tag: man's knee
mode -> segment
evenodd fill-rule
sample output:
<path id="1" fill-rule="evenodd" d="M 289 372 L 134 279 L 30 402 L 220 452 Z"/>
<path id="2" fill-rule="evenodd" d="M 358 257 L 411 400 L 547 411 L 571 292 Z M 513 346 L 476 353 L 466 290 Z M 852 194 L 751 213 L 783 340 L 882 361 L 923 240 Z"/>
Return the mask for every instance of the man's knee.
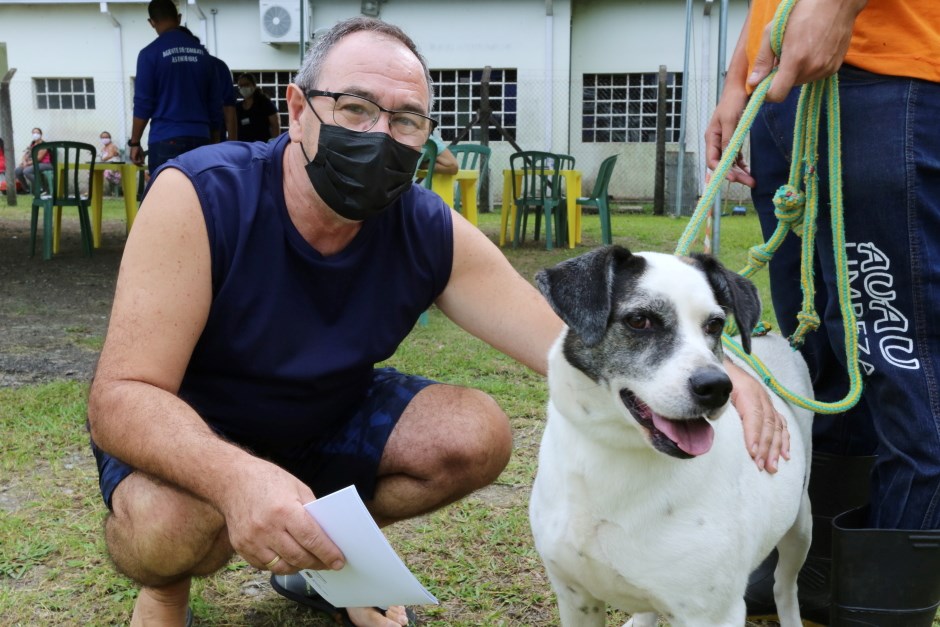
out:
<path id="1" fill-rule="evenodd" d="M 435 385 L 427 388 L 417 395 L 399 421 L 386 447 L 378 474 L 383 475 L 399 473 L 428 479 L 449 485 L 456 491 L 472 491 L 495 480 L 508 463 L 512 446 L 512 435 L 507 416 L 490 396 L 479 390 L 445 385 Z"/>
<path id="2" fill-rule="evenodd" d="M 508 417 L 490 396 L 481 391 L 469 389 L 465 391 L 466 415 L 463 429 L 458 425 L 452 433 L 453 437 L 447 438 L 442 450 L 442 464 L 447 473 L 461 472 L 475 487 L 481 487 L 493 482 L 508 464 L 512 448 L 512 435 Z"/>
<path id="3" fill-rule="evenodd" d="M 105 532 L 109 552 L 115 565 L 120 572 L 145 585 L 156 586 L 165 585 L 193 575 L 205 575 L 216 571 L 226 564 L 232 553 L 222 516 L 208 504 L 175 488 L 157 483 L 136 472 L 117 485 L 112 498 L 113 512 L 106 521 Z"/>
<path id="4" fill-rule="evenodd" d="M 498 476 L 508 463 L 512 449 L 512 433 L 508 417 L 493 398 L 482 392 L 477 392 L 481 398 L 482 405 L 485 410 L 484 417 L 487 431 L 474 453 L 477 459 L 484 458 L 490 460 L 490 464 Z"/>

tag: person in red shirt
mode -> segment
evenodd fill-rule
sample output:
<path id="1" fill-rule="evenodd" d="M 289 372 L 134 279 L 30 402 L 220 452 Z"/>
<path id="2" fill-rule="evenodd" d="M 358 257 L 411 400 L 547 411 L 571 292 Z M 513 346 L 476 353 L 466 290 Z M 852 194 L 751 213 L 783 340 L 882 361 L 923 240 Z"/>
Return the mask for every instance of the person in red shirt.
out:
<path id="1" fill-rule="evenodd" d="M 52 166 L 51 161 L 51 155 L 45 150 L 40 150 L 38 154 L 38 163 L 34 165 L 32 155 L 32 149 L 37 146 L 43 143 L 42 129 L 37 127 L 32 129 L 31 142 L 24 151 L 19 165 L 15 170 L 15 178 L 19 185 L 24 189 L 31 190 L 34 182 L 34 175 L 37 167 L 39 171 L 51 170 Z"/>
<path id="2" fill-rule="evenodd" d="M 6 163 L 5 156 L 4 143 L 2 138 L 0 138 L 0 180 L 4 185 L 5 190 L 5 177 Z"/>

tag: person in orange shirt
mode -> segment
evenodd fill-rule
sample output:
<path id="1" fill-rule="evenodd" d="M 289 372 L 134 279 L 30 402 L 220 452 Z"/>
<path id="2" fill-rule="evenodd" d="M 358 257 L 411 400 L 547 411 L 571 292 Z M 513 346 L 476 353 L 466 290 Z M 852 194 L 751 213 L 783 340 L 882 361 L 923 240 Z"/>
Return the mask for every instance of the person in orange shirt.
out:
<path id="1" fill-rule="evenodd" d="M 798 0 L 788 20 L 779 57 L 770 48 L 770 24 L 780 0 L 754 0 L 729 66 L 723 94 L 706 130 L 707 166 L 716 168 L 754 88 L 776 68 L 767 96 L 750 132 L 751 166 L 739 155 L 727 178 L 750 186 L 765 238 L 776 228 L 772 196 L 788 179 L 798 86 L 839 73 L 845 247 L 859 339 L 859 360 L 865 387 L 860 403 L 843 415 L 818 415 L 814 423 L 814 459 L 809 490 L 814 514 L 814 541 L 799 581 L 802 617 L 821 624 L 932 626 L 940 601 L 940 333 L 934 320 L 940 301 L 940 3 L 935 0 Z M 820 329 L 809 336 L 801 350 L 811 369 L 817 398 L 828 402 L 842 399 L 848 388 L 829 219 L 827 138 L 821 138 L 819 172 L 820 210 L 815 271 Z M 799 239 L 792 233 L 770 263 L 772 298 L 782 334 L 792 334 L 801 305 Z M 773 614 L 773 555 L 751 577 L 746 600 L 750 617 Z"/>

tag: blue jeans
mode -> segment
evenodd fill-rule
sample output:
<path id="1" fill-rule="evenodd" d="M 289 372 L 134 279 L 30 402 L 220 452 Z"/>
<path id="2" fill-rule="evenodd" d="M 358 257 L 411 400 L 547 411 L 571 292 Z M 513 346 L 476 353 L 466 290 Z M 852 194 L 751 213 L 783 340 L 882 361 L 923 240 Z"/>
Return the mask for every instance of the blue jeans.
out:
<path id="1" fill-rule="evenodd" d="M 878 454 L 871 486 L 871 526 L 881 528 L 940 529 L 940 338 L 940 84 L 920 80 L 883 76 L 846 66 L 840 72 L 842 159 L 846 244 L 853 304 L 859 336 L 859 360 L 865 387 L 860 404 L 841 416 L 816 415 L 813 438 L 815 450 L 848 455 Z M 841 399 L 848 389 L 841 317 L 837 299 L 828 195 L 827 143 L 820 141 L 820 206 L 816 264 L 817 310 L 823 321 L 819 331 L 811 334 L 801 352 L 809 364 L 817 397 L 829 401 Z M 777 225 L 771 198 L 778 187 L 787 182 L 798 89 L 784 103 L 764 105 L 751 131 L 752 172 L 758 183 L 752 196 L 766 238 Z M 790 335 L 796 327 L 795 313 L 801 309 L 799 239 L 791 233 L 770 264 L 772 299 L 782 334 Z M 825 117 L 819 126 L 825 135 Z"/>
<path id="2" fill-rule="evenodd" d="M 158 167 L 167 161 L 193 149 L 208 144 L 209 138 L 193 137 L 176 137 L 167 140 L 148 143 L 148 170 L 151 175 L 156 171 Z"/>
<path id="3" fill-rule="evenodd" d="M 35 174 L 36 166 L 32 165 L 28 166 L 17 166 L 14 171 L 14 176 L 15 180 L 19 181 L 32 193 L 35 180 Z M 52 170 L 52 163 L 39 163 L 38 168 L 39 172 L 48 171 Z"/>

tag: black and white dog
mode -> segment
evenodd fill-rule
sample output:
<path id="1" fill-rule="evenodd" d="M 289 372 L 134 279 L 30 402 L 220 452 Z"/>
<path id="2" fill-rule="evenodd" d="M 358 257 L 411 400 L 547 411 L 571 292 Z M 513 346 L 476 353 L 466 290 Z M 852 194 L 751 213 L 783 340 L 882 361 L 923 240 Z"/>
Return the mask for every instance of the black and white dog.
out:
<path id="1" fill-rule="evenodd" d="M 621 247 L 609 245 L 537 273 L 539 288 L 567 326 L 549 352 L 549 410 L 530 505 L 530 520 L 536 544 L 558 598 L 561 621 L 565 627 L 604 626 L 606 603 L 634 615 L 627 626 L 654 627 L 658 613 L 673 626 L 745 625 L 744 594 L 749 574 L 775 546 L 780 552 L 774 593 L 782 627 L 801 626 L 795 581 L 810 544 L 811 519 L 808 495 L 811 413 L 772 397 L 776 408 L 787 418 L 791 441 L 791 460 L 781 460 L 778 473 L 760 472 L 746 450 L 741 420 L 728 398 L 733 386 L 722 364 L 721 336 L 727 314 L 732 313 L 743 332 L 740 341 L 746 351 L 751 348 L 788 389 L 810 397 L 810 379 L 803 359 L 780 336 L 749 337 L 760 314 L 759 296 L 753 284 L 706 256 L 680 257 L 656 253 L 633 254 Z"/>

